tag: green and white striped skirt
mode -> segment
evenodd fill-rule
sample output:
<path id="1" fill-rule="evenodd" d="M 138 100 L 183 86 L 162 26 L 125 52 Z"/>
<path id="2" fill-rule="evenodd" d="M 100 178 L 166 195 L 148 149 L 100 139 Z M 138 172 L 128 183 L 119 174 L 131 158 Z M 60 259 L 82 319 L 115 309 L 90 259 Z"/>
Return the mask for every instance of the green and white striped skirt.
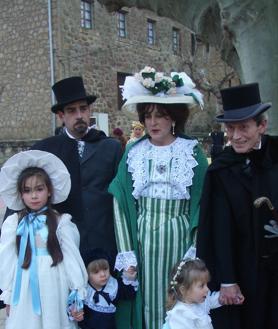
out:
<path id="1" fill-rule="evenodd" d="M 138 236 L 140 256 L 140 273 L 146 329 L 161 329 L 165 316 L 165 306 L 167 290 L 169 282 L 169 276 L 172 268 L 177 261 L 181 260 L 187 249 L 189 239 L 188 206 L 187 200 L 166 200 L 147 198 L 140 198 L 138 201 Z"/>

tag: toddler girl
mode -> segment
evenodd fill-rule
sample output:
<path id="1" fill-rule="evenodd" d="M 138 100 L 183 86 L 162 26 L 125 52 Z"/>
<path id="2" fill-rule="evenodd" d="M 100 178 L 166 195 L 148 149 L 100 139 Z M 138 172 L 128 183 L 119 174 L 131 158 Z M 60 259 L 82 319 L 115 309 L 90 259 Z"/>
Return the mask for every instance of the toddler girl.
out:
<path id="1" fill-rule="evenodd" d="M 47 152 L 32 150 L 18 153 L 9 159 L 3 166 L 0 173 L 0 193 L 7 207 L 17 212 L 6 218 L 3 224 L 0 243 L 0 287 L 3 291 L 0 297 L 7 306 L 6 329 L 21 329 L 25 327 L 29 329 L 71 329 L 77 327 L 76 321 L 70 321 L 67 312 L 67 299 L 72 290 L 76 300 L 81 306 L 86 294 L 87 273 L 78 249 L 79 241 L 79 233 L 69 214 L 60 214 L 53 210 L 51 204 L 60 203 L 66 199 L 70 190 L 70 176 L 63 162 L 55 156 Z"/>
<path id="2" fill-rule="evenodd" d="M 166 307 L 168 310 L 165 323 L 162 329 L 212 329 L 211 319 L 209 315 L 210 309 L 216 308 L 222 306 L 219 302 L 219 292 L 210 293 L 207 284 L 209 280 L 209 273 L 203 261 L 199 259 L 188 259 L 182 261 L 174 267 L 172 274 L 172 279 L 168 291 L 168 299 Z"/>

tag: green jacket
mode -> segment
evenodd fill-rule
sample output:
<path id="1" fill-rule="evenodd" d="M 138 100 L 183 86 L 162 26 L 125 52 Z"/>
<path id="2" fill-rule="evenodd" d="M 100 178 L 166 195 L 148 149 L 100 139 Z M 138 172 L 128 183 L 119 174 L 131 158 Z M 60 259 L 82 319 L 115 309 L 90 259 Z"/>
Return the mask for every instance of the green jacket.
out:
<path id="1" fill-rule="evenodd" d="M 129 145 L 128 145 L 119 165 L 117 175 L 111 183 L 109 187 L 109 191 L 116 199 L 128 222 L 128 227 L 131 237 L 137 258 L 138 260 L 137 223 L 137 217 L 136 200 L 132 197 L 133 187 L 132 175 L 127 171 L 127 158 L 130 148 L 149 136 L 144 136 L 143 138 Z M 199 212 L 199 203 L 201 195 L 203 182 L 207 166 L 207 160 L 202 150 L 198 144 L 194 149 L 194 156 L 198 164 L 193 170 L 194 172 L 193 183 L 190 189 L 190 197 L 189 218 L 190 232 L 191 239 L 190 244 L 192 243 L 195 231 L 198 224 Z M 139 288 L 135 302 L 122 302 L 117 309 L 117 328 L 122 329 L 130 329 L 130 324 L 129 320 L 132 315 L 132 329 L 142 329 L 142 321 L 143 317 L 142 312 L 142 296 Z M 181 137 L 187 139 L 191 139 L 184 135 L 178 137 Z"/>

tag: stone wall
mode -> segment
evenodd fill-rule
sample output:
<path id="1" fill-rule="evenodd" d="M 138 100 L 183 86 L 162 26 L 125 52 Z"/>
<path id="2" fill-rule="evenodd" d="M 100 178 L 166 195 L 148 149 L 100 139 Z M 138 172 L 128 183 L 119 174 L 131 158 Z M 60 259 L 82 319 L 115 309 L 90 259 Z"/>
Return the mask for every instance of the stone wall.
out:
<path id="1" fill-rule="evenodd" d="M 58 60 L 56 64 L 56 80 L 64 77 L 77 74 L 83 75 L 90 92 L 97 94 L 98 98 L 94 105 L 94 111 L 109 113 L 110 132 L 114 127 L 122 127 L 128 136 L 130 129 L 130 118 L 118 109 L 118 95 L 117 72 L 133 73 L 142 69 L 146 64 L 164 72 L 177 71 L 185 71 L 191 75 L 190 65 L 194 66 L 195 74 L 199 71 L 206 73 L 207 80 L 216 83 L 222 79 L 228 69 L 214 48 L 208 50 L 207 46 L 197 43 L 196 55 L 192 59 L 191 50 L 191 32 L 182 25 L 167 18 L 159 17 L 150 11 L 133 8 L 125 8 L 127 15 L 127 38 L 120 38 L 117 34 L 117 13 L 108 13 L 105 8 L 96 1 L 94 2 L 93 29 L 81 29 L 80 24 L 79 0 L 62 0 L 59 4 L 60 17 L 64 17 L 59 22 L 60 28 L 55 40 L 56 53 Z M 209 131 L 215 113 L 217 109 L 217 101 L 213 95 L 206 94 L 206 110 L 202 113 L 195 113 L 187 127 L 190 132 L 196 131 L 200 132 Z M 172 28 L 180 29 L 181 41 L 181 51 L 179 55 L 174 55 L 172 49 Z M 147 18 L 155 21 L 156 42 L 154 46 L 147 45 Z"/>
<path id="2" fill-rule="evenodd" d="M 28 150 L 35 142 L 34 140 L 31 140 L 27 141 L 0 141 L 0 166 L 10 157 L 18 152 Z"/>
<path id="3" fill-rule="evenodd" d="M 1 2 L 0 19 L 1 26 L 0 37 L 0 77 L 0 134 L 1 140 L 38 138 L 46 136 L 50 133 L 51 117 L 48 110 L 50 106 L 50 81 L 49 58 L 48 26 L 47 15 L 47 1 L 41 0 L 28 0 L 30 1 L 19 0 L 11 1 L 5 0 Z"/>
<path id="4" fill-rule="evenodd" d="M 129 135 L 131 118 L 118 109 L 118 96 L 117 73 L 133 73 L 140 70 L 147 64 L 165 72 L 176 71 L 185 71 L 191 76 L 191 68 L 196 75 L 204 74 L 208 82 L 217 84 L 228 70 L 216 50 L 198 43 L 195 56 L 191 57 L 191 32 L 182 25 L 167 18 L 159 17 L 152 12 L 133 8 L 127 9 L 127 38 L 119 38 L 117 32 L 117 13 L 109 13 L 97 1 L 93 1 L 93 29 L 83 29 L 80 25 L 80 0 L 51 0 L 54 71 L 54 81 L 73 75 L 82 75 L 89 93 L 94 93 L 98 96 L 93 111 L 109 113 L 109 129 L 120 127 Z M 5 0 L 5 5 L 1 7 L 0 16 L 1 27 L 0 36 L 1 45 L 0 54 L 0 140 L 19 140 L 40 139 L 52 134 L 55 126 L 55 118 L 51 113 L 51 76 L 49 46 L 47 0 L 15 0 L 11 2 Z M 205 93 L 206 107 L 204 111 L 195 111 L 187 126 L 187 133 L 205 133 L 209 130 L 218 106 L 214 94 Z M 174 55 L 172 49 L 172 27 L 180 29 L 181 39 L 181 54 Z M 156 45 L 147 46 L 147 19 L 153 19 L 156 27 Z"/>

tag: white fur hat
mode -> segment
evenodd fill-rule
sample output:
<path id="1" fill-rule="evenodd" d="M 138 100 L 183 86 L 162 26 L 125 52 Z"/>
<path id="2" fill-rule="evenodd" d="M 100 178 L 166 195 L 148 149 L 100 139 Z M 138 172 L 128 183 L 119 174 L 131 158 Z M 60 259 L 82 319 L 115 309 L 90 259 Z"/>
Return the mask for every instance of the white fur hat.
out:
<path id="1" fill-rule="evenodd" d="M 51 203 L 56 204 L 65 201 L 70 191 L 71 185 L 70 175 L 65 165 L 59 158 L 52 154 L 44 151 L 34 150 L 27 151 L 24 151 L 16 154 L 7 160 L 2 167 L 0 173 L 0 194 L 6 206 L 13 210 L 22 210 L 25 206 L 17 189 L 17 183 L 20 173 L 25 169 L 29 167 L 35 167 L 42 168 L 49 176 L 53 186 L 53 193 Z"/>

